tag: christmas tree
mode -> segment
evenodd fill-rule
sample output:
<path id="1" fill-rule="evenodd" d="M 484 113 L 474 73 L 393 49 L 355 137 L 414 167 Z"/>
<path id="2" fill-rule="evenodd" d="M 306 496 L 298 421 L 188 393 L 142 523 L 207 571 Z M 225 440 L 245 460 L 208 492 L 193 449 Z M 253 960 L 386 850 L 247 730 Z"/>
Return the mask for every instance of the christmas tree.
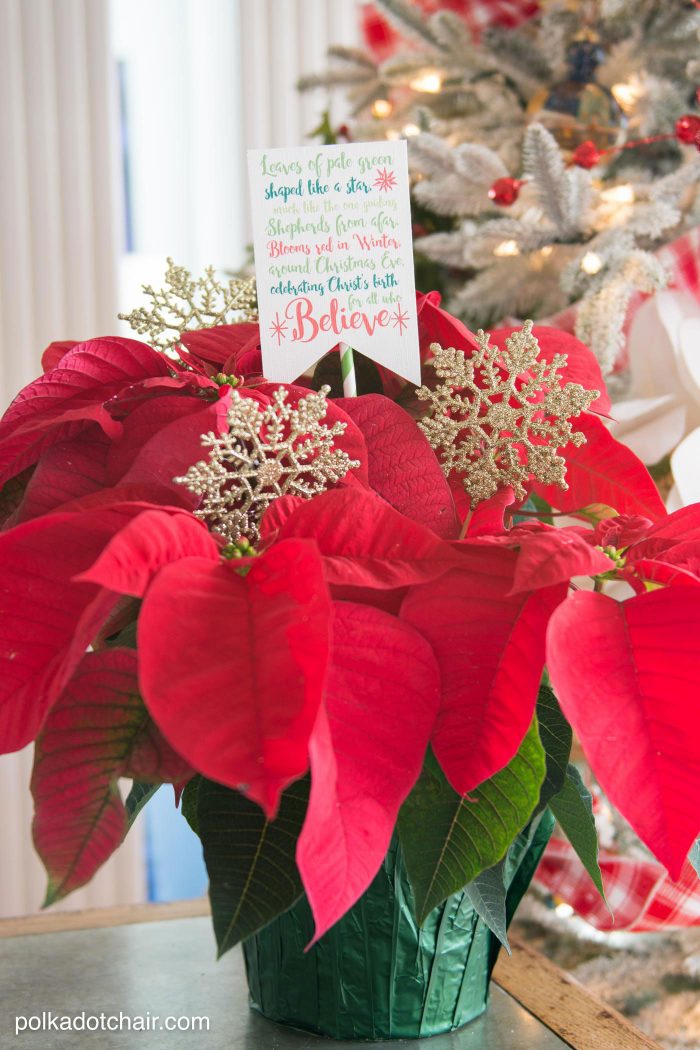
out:
<path id="1" fill-rule="evenodd" d="M 637 292 L 652 293 L 668 284 L 669 275 L 654 252 L 700 221 L 700 109 L 698 105 L 700 6 L 695 0 L 551 0 L 538 6 L 524 0 L 378 0 L 364 11 L 366 50 L 332 47 L 328 72 L 305 77 L 300 87 L 344 86 L 352 117 L 344 132 L 356 139 L 408 137 L 419 282 L 441 287 L 449 307 L 473 327 L 491 327 L 510 315 L 545 320 L 576 302 L 575 333 L 595 351 L 606 375 L 619 363 L 627 305 Z M 426 259 L 433 271 L 423 277 Z"/>

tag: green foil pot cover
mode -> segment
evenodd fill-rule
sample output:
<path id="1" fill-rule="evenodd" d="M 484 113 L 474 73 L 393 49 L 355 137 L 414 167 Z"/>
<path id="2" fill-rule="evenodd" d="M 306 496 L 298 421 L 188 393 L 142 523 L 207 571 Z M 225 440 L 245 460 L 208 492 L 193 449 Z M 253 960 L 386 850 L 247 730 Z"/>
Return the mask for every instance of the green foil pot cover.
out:
<path id="1" fill-rule="evenodd" d="M 490 976 L 500 944 L 474 910 L 464 891 L 452 896 L 429 915 L 421 929 L 416 923 L 413 894 L 396 837 L 376 878 L 357 904 L 305 954 L 314 929 L 311 911 L 305 898 L 243 943 L 252 1008 L 274 1022 L 342 1040 L 417 1038 L 453 1031 L 479 1016 L 486 1009 Z M 509 920 L 532 878 L 551 833 L 554 820 L 545 812 L 533 836 L 526 831 L 513 843 L 506 860 L 507 916 Z"/>

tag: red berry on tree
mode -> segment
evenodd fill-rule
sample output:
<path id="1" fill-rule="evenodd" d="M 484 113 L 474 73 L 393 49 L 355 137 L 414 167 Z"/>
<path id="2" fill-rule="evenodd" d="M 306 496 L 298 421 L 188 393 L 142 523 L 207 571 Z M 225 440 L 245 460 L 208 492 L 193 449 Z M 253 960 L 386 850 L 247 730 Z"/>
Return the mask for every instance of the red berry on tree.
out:
<path id="1" fill-rule="evenodd" d="M 579 144 L 572 153 L 572 160 L 573 164 L 585 169 L 590 169 L 596 166 L 599 162 L 602 154 L 593 141 L 588 140 Z"/>
<path id="2" fill-rule="evenodd" d="M 675 126 L 675 130 L 676 138 L 682 143 L 687 144 L 691 144 L 695 142 L 696 135 L 700 132 L 700 117 L 692 114 L 685 114 L 678 119 Z"/>
<path id="3" fill-rule="evenodd" d="M 496 180 L 488 191 L 488 196 L 496 205 L 506 207 L 511 205 L 518 199 L 521 186 L 525 180 L 521 180 L 510 177 L 503 177 Z"/>

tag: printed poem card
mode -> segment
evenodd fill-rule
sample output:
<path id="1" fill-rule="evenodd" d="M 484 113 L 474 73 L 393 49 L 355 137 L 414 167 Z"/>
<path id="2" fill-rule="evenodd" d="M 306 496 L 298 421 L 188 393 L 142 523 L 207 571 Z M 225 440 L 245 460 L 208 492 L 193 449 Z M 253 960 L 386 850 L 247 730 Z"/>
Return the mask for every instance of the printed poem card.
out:
<path id="1" fill-rule="evenodd" d="M 395 141 L 248 151 L 254 242 L 264 374 L 271 381 L 292 382 L 341 341 L 417 385 L 421 382 L 414 278 L 406 142 Z"/>

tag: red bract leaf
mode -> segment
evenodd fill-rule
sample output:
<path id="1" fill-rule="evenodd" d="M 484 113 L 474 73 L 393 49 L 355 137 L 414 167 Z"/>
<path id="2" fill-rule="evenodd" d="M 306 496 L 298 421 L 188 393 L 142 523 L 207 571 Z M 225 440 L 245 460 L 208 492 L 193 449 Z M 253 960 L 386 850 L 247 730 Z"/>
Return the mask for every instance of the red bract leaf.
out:
<path id="1" fill-rule="evenodd" d="M 113 445 L 107 461 L 107 479 L 118 488 L 133 486 L 146 493 L 151 501 L 174 503 L 193 508 L 200 502 L 200 498 L 189 491 L 184 485 L 175 483 L 174 478 L 185 474 L 189 466 L 207 457 L 207 452 L 202 445 L 202 436 L 210 431 L 220 434 L 226 429 L 226 415 L 230 402 L 227 395 L 215 402 L 205 403 L 178 398 L 167 398 L 140 407 L 125 421 L 123 439 Z"/>
<path id="2" fill-rule="evenodd" d="M 404 587 L 393 589 L 380 589 L 334 585 L 330 587 L 332 599 L 343 602 L 350 602 L 373 607 L 393 616 L 398 616 L 403 601 L 410 588 Z"/>
<path id="3" fill-rule="evenodd" d="M 532 333 L 538 340 L 540 351 L 539 357 L 550 363 L 556 354 L 566 354 L 567 364 L 560 373 L 562 386 L 569 382 L 578 383 L 588 390 L 599 390 L 599 397 L 592 403 L 591 410 L 605 414 L 611 412 L 612 406 L 598 360 L 590 349 L 572 334 L 550 326 L 535 326 Z M 490 332 L 492 343 L 503 348 L 507 337 L 520 329 L 516 328 L 500 328 Z"/>
<path id="4" fill-rule="evenodd" d="M 169 375 L 168 359 L 144 344 L 128 339 L 109 337 L 78 344 L 61 358 L 59 365 L 23 389 L 7 410 L 0 425 L 0 483 L 36 461 L 41 451 L 58 441 L 72 438 L 89 422 L 96 422 L 110 439 L 118 436 L 122 428 L 105 406 L 109 400 L 134 381 L 148 377 Z"/>
<path id="5" fill-rule="evenodd" d="M 152 403 L 162 397 L 195 398 L 199 401 L 216 401 L 221 395 L 221 388 L 208 377 L 188 371 L 182 373 L 176 377 L 161 377 L 144 380 L 126 387 L 108 402 L 111 417 L 120 421 L 125 418 L 137 407 L 145 402 Z"/>
<path id="6" fill-rule="evenodd" d="M 567 463 L 566 478 L 569 488 L 565 491 L 555 485 L 547 486 L 535 482 L 534 490 L 556 509 L 567 512 L 578 510 L 594 503 L 608 504 L 621 514 L 642 515 L 655 521 L 666 517 L 667 513 L 660 495 L 646 467 L 631 450 L 613 438 L 604 424 L 597 416 L 584 414 L 575 420 L 574 429 L 585 434 L 587 442 L 579 448 L 569 445 L 562 451 Z"/>
<path id="7" fill-rule="evenodd" d="M 613 560 L 590 544 L 580 530 L 573 528 L 547 528 L 535 533 L 523 533 L 516 565 L 512 594 L 569 581 L 574 575 L 593 576 L 616 568 Z M 515 542 L 517 532 L 511 535 Z"/>
<path id="8" fill-rule="evenodd" d="M 102 596 L 94 584 L 72 582 L 73 578 L 92 564 L 110 538 L 135 515 L 148 507 L 136 504 L 99 509 L 81 514 L 56 513 L 28 522 L 0 535 L 0 753 L 17 750 L 34 739 L 49 709 L 117 600 L 117 595 Z"/>
<path id="9" fill-rule="evenodd" d="M 84 404 L 78 407 L 74 403 L 71 408 L 49 420 L 43 418 L 35 422 L 30 420 L 26 425 L 0 422 L 0 485 L 37 462 L 43 452 L 59 441 L 71 441 L 95 422 L 110 439 L 118 437 L 121 432 L 121 424 L 112 419 L 101 404 L 93 405 Z"/>
<path id="10" fill-rule="evenodd" d="M 262 523 L 262 534 L 265 541 L 295 537 L 314 539 L 324 559 L 326 578 L 331 585 L 390 589 L 434 579 L 459 562 L 459 556 L 432 532 L 396 511 L 376 495 L 361 489 L 339 490 L 327 492 L 298 506 L 280 525 L 279 515 L 273 515 L 269 524 L 277 526 L 276 534 L 271 533 L 266 516 Z"/>
<path id="11" fill-rule="evenodd" d="M 71 407 L 74 399 L 78 405 L 100 403 L 130 384 L 139 380 L 162 376 L 169 376 L 171 371 L 166 357 L 144 344 L 134 340 L 117 337 L 106 337 L 77 344 L 61 358 L 59 365 L 24 388 L 16 397 L 3 417 L 3 422 L 24 424 L 38 416 L 50 419 Z"/>
<path id="12" fill-rule="evenodd" d="M 310 742 L 312 784 L 307 816 L 297 845 L 297 863 L 315 919 L 314 943 L 359 899 L 378 871 L 388 848 L 400 806 L 417 780 L 434 723 L 440 696 L 439 672 L 430 646 L 416 631 L 378 610 L 340 601 L 334 607 L 332 658 L 324 706 L 321 710 Z"/>
<path id="13" fill-rule="evenodd" d="M 194 517 L 184 512 L 171 514 L 155 510 L 142 513 L 127 525 L 111 540 L 93 565 L 77 579 L 81 581 L 95 583 L 117 593 L 142 597 L 155 574 L 166 565 L 187 557 L 196 557 L 219 563 L 219 547 L 204 525 Z"/>
<path id="14" fill-rule="evenodd" d="M 619 549 L 627 547 L 637 542 L 648 534 L 653 524 L 648 518 L 637 515 L 620 515 L 611 518 L 607 518 L 599 522 L 589 537 L 592 543 L 602 546 L 612 546 Z"/>
<path id="15" fill-rule="evenodd" d="M 444 539 L 454 539 L 459 535 L 460 526 L 450 488 L 437 459 L 425 436 L 405 410 L 384 396 L 372 394 L 354 398 L 345 398 L 337 402 L 354 421 L 362 433 L 367 447 L 369 485 L 397 510 L 435 532 Z"/>
<path id="16" fill-rule="evenodd" d="M 465 569 L 451 571 L 434 582 L 411 589 L 401 608 L 401 618 L 412 625 L 432 644 L 442 676 L 442 702 L 433 739 L 433 749 L 450 783 L 458 793 L 464 794 L 504 767 L 514 756 L 532 720 L 544 659 L 546 626 L 552 612 L 567 593 L 564 585 L 542 589 L 530 594 L 510 594 L 514 579 L 516 553 L 503 547 L 482 545 L 465 554 Z"/>
<path id="17" fill-rule="evenodd" d="M 678 877 L 690 847 L 700 832 L 700 816 L 697 803 L 700 792 L 700 710 L 697 703 L 700 692 L 700 594 L 694 587 L 673 587 L 634 597 L 621 604 L 598 593 L 578 592 L 561 605 L 552 618 L 547 635 L 547 664 L 557 696 L 606 795 L 665 866 L 674 880 Z"/>
<path id="18" fill-rule="evenodd" d="M 56 367 L 69 351 L 79 344 L 76 340 L 67 340 L 65 341 L 54 341 L 50 343 L 44 351 L 41 359 L 42 371 L 45 373 Z"/>
<path id="19" fill-rule="evenodd" d="M 695 558 L 688 566 L 676 564 L 670 560 L 675 553 L 675 549 L 669 556 L 669 561 L 663 560 L 644 559 L 636 560 L 620 573 L 638 593 L 645 593 L 647 589 L 646 583 L 654 583 L 663 586 L 700 586 L 700 558 Z"/>
<path id="20" fill-rule="evenodd" d="M 141 663 L 141 683 L 145 702 L 168 741 L 205 776 L 242 791 L 261 805 L 270 819 L 274 816 L 282 789 L 306 770 L 308 741 L 317 713 L 325 681 L 329 645 L 330 603 L 319 556 L 311 543 L 292 541 L 278 544 L 255 561 L 244 579 L 231 564 L 215 564 L 202 558 L 188 557 L 161 570 L 146 594 L 139 619 L 138 641 Z"/>
<path id="21" fill-rule="evenodd" d="M 443 347 L 452 347 L 468 352 L 478 349 L 478 344 L 475 337 L 462 321 L 448 313 L 439 306 L 440 297 L 436 292 L 425 295 L 418 293 L 417 298 L 419 335 L 421 348 L 423 352 L 428 350 L 430 343 L 437 342 Z"/>
<path id="22" fill-rule="evenodd" d="M 663 553 L 662 560 L 670 565 L 678 568 L 684 572 L 700 578 L 700 542 L 696 541 L 692 541 L 687 543 L 681 543 Z"/>
<path id="23" fill-rule="evenodd" d="M 506 509 L 515 503 L 515 495 L 511 486 L 504 486 L 492 497 L 479 503 L 473 512 L 469 520 L 467 536 L 471 538 L 503 534 L 505 530 L 504 518 Z M 463 484 L 458 480 L 459 487 L 464 494 Z"/>
<path id="24" fill-rule="evenodd" d="M 272 502 L 265 512 L 260 524 L 260 530 L 263 544 L 274 542 L 287 520 L 307 502 L 300 496 L 281 496 Z"/>
<path id="25" fill-rule="evenodd" d="M 71 441 L 60 442 L 47 449 L 41 457 L 27 487 L 24 497 L 13 523 L 20 523 L 50 512 L 73 500 L 101 490 L 105 485 L 106 458 L 111 443 L 96 424 L 92 424 Z"/>
<path id="26" fill-rule="evenodd" d="M 181 782 L 192 774 L 186 762 L 169 747 L 147 715 L 138 691 L 136 652 L 124 649 L 111 649 L 86 655 L 68 686 L 52 710 L 37 741 L 32 783 L 35 806 L 33 830 L 35 846 L 50 876 L 46 903 L 51 903 L 87 883 L 122 841 L 128 828 L 126 812 L 118 788 L 118 777 L 129 776 L 151 782 Z"/>
<path id="27" fill-rule="evenodd" d="M 682 544 L 692 543 L 700 547 L 700 504 L 694 504 L 678 510 L 648 529 L 644 538 L 637 540 L 630 549 L 628 556 L 631 560 L 641 558 L 653 558 Z"/>
<path id="28" fill-rule="evenodd" d="M 262 361 L 260 349 L 260 332 L 258 323 L 238 323 L 227 325 L 221 325 L 206 329 L 182 333 L 180 340 L 192 357 L 201 362 L 211 366 L 216 366 L 216 370 L 247 376 L 253 374 L 259 375 L 262 371 Z"/>

